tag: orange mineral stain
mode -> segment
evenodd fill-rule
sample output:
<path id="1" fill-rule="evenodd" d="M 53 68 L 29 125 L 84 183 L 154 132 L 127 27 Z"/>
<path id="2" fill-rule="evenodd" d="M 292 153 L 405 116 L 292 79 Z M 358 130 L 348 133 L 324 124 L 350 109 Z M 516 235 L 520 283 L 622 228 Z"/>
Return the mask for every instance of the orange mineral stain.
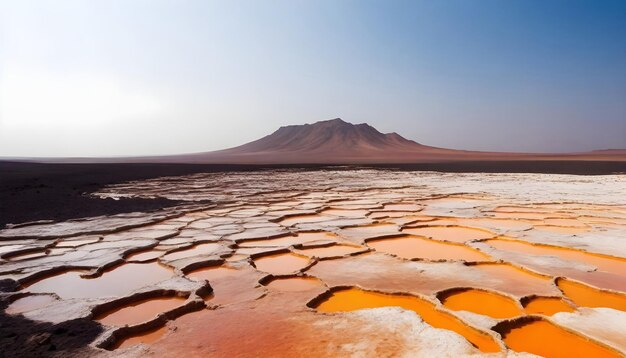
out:
<path id="1" fill-rule="evenodd" d="M 476 261 L 484 261 L 489 260 L 489 257 L 479 251 L 463 245 L 445 243 L 423 238 L 410 236 L 412 237 L 402 237 L 386 239 L 372 240 L 366 243 L 377 251 L 392 254 L 403 258 L 412 259 L 418 258 L 432 260 L 453 260 Z"/>
<path id="2" fill-rule="evenodd" d="M 568 331 L 547 321 L 542 320 L 538 320 L 527 323 L 515 328 L 504 334 L 504 341 L 508 347 L 517 352 L 526 352 L 549 358 L 590 357 L 621 357 L 618 353 L 586 339 L 586 338 Z"/>
<path id="3" fill-rule="evenodd" d="M 133 325 L 153 319 L 160 313 L 169 311 L 183 304 L 186 299 L 182 297 L 175 297 L 165 297 L 148 299 L 139 301 L 106 313 L 95 318 L 96 320 L 105 325 L 114 326 Z"/>
<path id="4" fill-rule="evenodd" d="M 563 276 L 578 280 L 601 288 L 622 291 L 626 288 L 626 259 L 599 254 L 585 252 L 577 249 L 529 243 L 525 242 L 506 239 L 495 239 L 491 240 L 486 240 L 485 243 L 499 250 L 524 254 L 528 254 L 540 256 L 556 257 L 562 260 L 570 261 L 574 264 L 554 268 L 546 267 L 547 271 L 553 275 L 558 276 Z M 586 266 L 592 266 L 587 271 L 575 268 L 582 264 Z"/>
<path id="5" fill-rule="evenodd" d="M 273 289 L 279 291 L 296 292 L 312 290 L 323 286 L 320 280 L 315 278 L 307 277 L 292 277 L 294 278 L 276 279 L 267 284 L 267 288 Z"/>
<path id="6" fill-rule="evenodd" d="M 187 277 L 194 280 L 206 280 L 210 281 L 236 275 L 238 272 L 238 270 L 232 268 L 220 266 L 213 266 L 211 267 L 206 267 L 198 269 L 186 274 Z"/>
<path id="7" fill-rule="evenodd" d="M 562 292 L 578 306 L 591 307 L 606 307 L 624 311 L 626 311 L 626 295 L 613 292 L 599 290 L 583 284 L 564 279 L 557 279 L 557 285 Z"/>
<path id="8" fill-rule="evenodd" d="M 451 294 L 441 301 L 446 308 L 458 311 L 468 311 L 479 314 L 488 316 L 499 319 L 516 317 L 524 313 L 516 301 L 506 296 L 491 292 L 472 289 L 468 289 Z"/>
<path id="9" fill-rule="evenodd" d="M 385 223 L 381 223 L 379 224 L 375 224 L 350 227 L 343 229 L 342 232 L 352 236 L 372 236 L 390 234 L 399 233 L 397 225 Z"/>
<path id="10" fill-rule="evenodd" d="M 328 298 L 323 302 L 317 306 L 318 310 L 324 312 L 341 312 L 372 308 L 387 307 L 399 307 L 416 312 L 427 323 L 434 327 L 446 329 L 453 331 L 464 337 L 481 351 L 486 352 L 499 352 L 500 348 L 491 336 L 465 325 L 462 321 L 450 314 L 437 310 L 432 303 L 420 298 L 408 295 L 392 294 L 386 294 L 375 292 L 367 291 L 355 288 L 347 289 L 336 291 Z"/>
<path id="11" fill-rule="evenodd" d="M 146 344 L 150 344 L 155 342 L 161 338 L 167 331 L 167 327 L 162 327 L 157 329 L 146 332 L 135 336 L 131 336 L 119 342 L 114 348 L 125 348 L 133 346 L 141 343 Z"/>
<path id="12" fill-rule="evenodd" d="M 615 258 L 604 255 L 589 253 L 574 249 L 546 245 L 534 244 L 518 241 L 499 239 L 485 240 L 485 243 L 500 250 L 536 255 L 551 256 L 555 256 L 567 260 L 577 261 L 596 266 L 599 270 L 616 274 L 626 276 L 626 259 Z"/>
<path id="13" fill-rule="evenodd" d="M 283 275 L 296 272 L 308 266 L 310 262 L 308 258 L 290 253 L 281 254 L 265 256 L 253 260 L 257 269 L 275 275 Z"/>
<path id="14" fill-rule="evenodd" d="M 550 316 L 556 313 L 561 312 L 573 312 L 575 309 L 569 304 L 565 301 L 557 297 L 534 297 L 527 302 L 524 306 L 525 310 L 527 314 L 538 314 Z"/>
<path id="15" fill-rule="evenodd" d="M 515 293 L 528 292 L 539 293 L 552 291 L 551 286 L 552 285 L 550 277 L 533 273 L 505 263 L 481 263 L 469 266 L 485 274 L 489 278 L 498 280 L 502 282 L 506 283 L 506 292 Z"/>
<path id="16" fill-rule="evenodd" d="M 408 228 L 403 230 L 403 232 L 410 234 L 427 237 L 437 240 L 448 241 L 459 243 L 463 243 L 472 240 L 489 238 L 494 236 L 494 234 L 486 230 L 455 226 L 434 226 L 432 227 L 428 227 Z"/>

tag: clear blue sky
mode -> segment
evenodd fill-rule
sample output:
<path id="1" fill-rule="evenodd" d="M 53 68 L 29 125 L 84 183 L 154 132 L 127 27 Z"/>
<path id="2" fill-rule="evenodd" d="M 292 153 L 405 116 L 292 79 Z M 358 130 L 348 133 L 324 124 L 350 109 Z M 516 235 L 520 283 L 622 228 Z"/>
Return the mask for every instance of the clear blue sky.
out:
<path id="1" fill-rule="evenodd" d="M 307 123 L 338 117 L 353 123 L 367 122 L 384 132 L 394 131 L 424 144 L 463 149 L 521 151 L 571 151 L 626 147 L 626 1 L 529 0 L 329 1 L 222 1 L 96 0 L 0 1 L 0 156 L 96 156 L 179 153 L 221 149 L 257 139 L 282 125 Z"/>

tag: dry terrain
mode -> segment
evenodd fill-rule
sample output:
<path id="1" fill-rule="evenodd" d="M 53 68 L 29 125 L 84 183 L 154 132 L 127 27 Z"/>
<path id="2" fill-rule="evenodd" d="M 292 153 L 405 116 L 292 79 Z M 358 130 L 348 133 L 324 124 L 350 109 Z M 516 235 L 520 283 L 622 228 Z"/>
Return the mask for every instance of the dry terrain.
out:
<path id="1" fill-rule="evenodd" d="M 93 195 L 111 198 L 163 198 L 179 204 L 147 213 L 124 213 L 57 222 L 14 226 L 0 231 L 0 274 L 3 306 L 1 341 L 5 355 L 182 356 L 468 356 L 472 355 L 521 356 L 528 353 L 546 356 L 622 356 L 626 350 L 623 333 L 626 329 L 626 177 L 617 175 L 591 176 L 532 174 L 456 174 L 365 170 L 283 170 L 197 174 L 140 180 L 105 186 Z"/>

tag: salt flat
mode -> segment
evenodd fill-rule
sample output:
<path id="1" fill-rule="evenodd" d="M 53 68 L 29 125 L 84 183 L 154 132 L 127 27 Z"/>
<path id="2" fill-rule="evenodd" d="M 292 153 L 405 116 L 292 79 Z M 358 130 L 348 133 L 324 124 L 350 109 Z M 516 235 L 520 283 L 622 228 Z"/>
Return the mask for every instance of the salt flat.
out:
<path id="1" fill-rule="evenodd" d="M 17 345 L 36 339 L 20 332 L 18 325 L 55 324 L 89 338 L 79 342 L 53 336 L 41 338 L 39 343 L 75 353 L 106 356 L 182 355 L 249 356 L 261 355 L 322 356 L 352 355 L 375 356 L 402 356 L 518 355 L 526 352 L 547 356 L 576 354 L 618 356 L 625 354 L 620 321 L 605 318 L 624 316 L 626 309 L 626 175 L 587 176 L 543 174 L 439 173 L 368 169 L 346 170 L 327 169 L 309 170 L 276 170 L 198 174 L 133 181 L 104 187 L 93 195 L 108 198 L 165 198 L 181 204 L 148 213 L 131 213 L 13 227 L 0 231 L 0 270 L 6 314 L 15 319 Z"/>

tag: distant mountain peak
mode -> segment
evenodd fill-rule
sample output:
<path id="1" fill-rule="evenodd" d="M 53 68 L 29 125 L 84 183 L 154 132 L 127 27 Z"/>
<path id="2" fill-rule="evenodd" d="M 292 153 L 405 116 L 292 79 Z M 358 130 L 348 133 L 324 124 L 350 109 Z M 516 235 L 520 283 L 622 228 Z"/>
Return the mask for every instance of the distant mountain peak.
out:
<path id="1" fill-rule="evenodd" d="M 311 124 L 305 124 L 304 126 L 330 127 L 346 127 L 350 126 L 359 127 L 369 127 L 374 128 L 366 123 L 355 124 L 345 121 L 340 118 L 335 118 L 333 119 L 323 120 L 315 122 Z M 298 125 L 292 125 L 288 127 L 300 126 Z"/>
<path id="2" fill-rule="evenodd" d="M 240 154 L 247 153 L 262 153 L 276 152 L 283 153 L 287 152 L 294 153 L 312 153 L 328 155 L 348 155 L 359 156 L 382 152 L 415 151 L 425 148 L 417 143 L 406 139 L 396 133 L 383 134 L 367 123 L 355 124 L 347 122 L 340 118 L 335 118 L 308 124 L 283 126 L 271 134 L 256 141 L 226 150 L 226 151 Z"/>
<path id="3" fill-rule="evenodd" d="M 357 125 L 347 122 L 340 118 L 335 118 L 333 119 L 319 121 L 309 124 L 305 124 L 304 126 L 316 127 L 333 128 L 340 128 L 345 127 L 356 126 Z M 299 125 L 295 125 L 296 127 Z"/>
<path id="4" fill-rule="evenodd" d="M 626 156 L 623 150 L 612 150 L 584 153 L 575 153 L 558 156 L 541 154 L 477 152 L 456 150 L 426 146 L 405 138 L 395 132 L 385 134 L 366 123 L 354 124 L 347 122 L 340 118 L 335 118 L 308 124 L 283 126 L 267 136 L 240 146 L 223 150 L 170 157 L 169 160 L 194 163 L 258 164 L 374 164 L 413 163 L 489 160 L 543 160 L 557 158 L 575 158 L 579 160 L 606 158 L 613 160 L 626 161 Z"/>
<path id="5" fill-rule="evenodd" d="M 314 123 L 315 124 L 327 123 L 338 124 L 351 124 L 338 117 L 337 118 L 326 120 L 319 121 Z"/>

